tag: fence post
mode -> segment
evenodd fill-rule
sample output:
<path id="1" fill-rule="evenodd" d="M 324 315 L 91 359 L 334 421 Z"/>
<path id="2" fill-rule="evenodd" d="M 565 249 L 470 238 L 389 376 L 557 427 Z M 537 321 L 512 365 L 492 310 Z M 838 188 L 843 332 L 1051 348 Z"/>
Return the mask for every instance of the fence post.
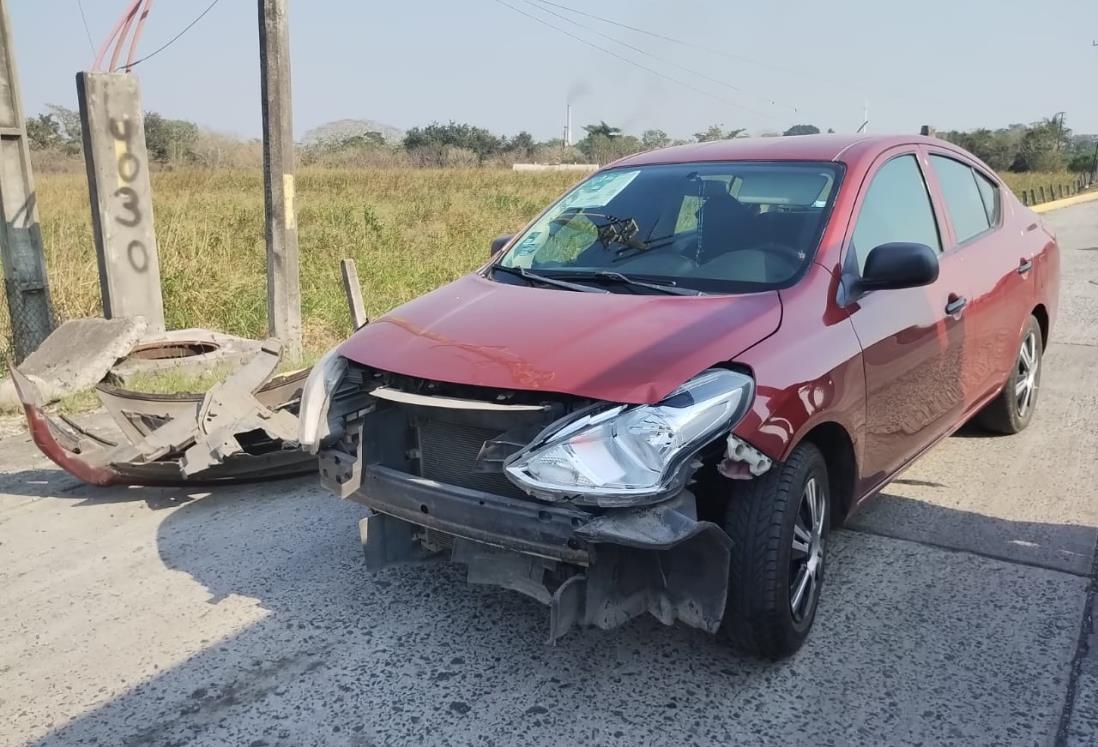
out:
<path id="1" fill-rule="evenodd" d="M 369 321 L 365 311 L 356 265 L 353 259 L 347 258 L 340 261 L 340 265 L 343 282 L 352 320 L 353 329 L 357 330 Z"/>
<path id="2" fill-rule="evenodd" d="M 1029 204 L 1028 196 L 1025 190 L 1022 190 L 1021 195 L 1021 197 L 1023 205 L 1028 206 Z"/>
<path id="3" fill-rule="evenodd" d="M 1064 187 L 1062 183 L 1058 186 L 1058 190 L 1059 198 L 1062 199 L 1064 198 Z"/>
<path id="4" fill-rule="evenodd" d="M 1045 189 L 1043 185 L 1039 187 L 1040 191 L 1040 202 L 1042 203 L 1046 201 L 1045 196 Z"/>

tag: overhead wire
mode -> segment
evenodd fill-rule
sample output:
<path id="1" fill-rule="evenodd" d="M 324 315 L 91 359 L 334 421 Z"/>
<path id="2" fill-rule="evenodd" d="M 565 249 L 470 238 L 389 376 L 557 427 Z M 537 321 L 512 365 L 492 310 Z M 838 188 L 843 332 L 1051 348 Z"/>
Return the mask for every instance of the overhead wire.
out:
<path id="1" fill-rule="evenodd" d="M 540 5 L 550 6 L 611 25 L 671 43 L 729 59 L 744 62 L 764 68 L 800 77 L 804 75 L 804 70 L 797 70 L 750 57 L 678 38 L 632 25 L 549 0 L 536 0 Z M 833 88 L 839 88 L 850 93 L 855 93 L 852 89 L 846 86 L 838 85 L 830 81 L 822 81 L 826 85 Z"/>
<path id="2" fill-rule="evenodd" d="M 96 52 L 92 36 L 84 9 L 82 4 L 82 0 L 76 0 L 83 25 L 91 53 L 94 56 Z"/>
<path id="3" fill-rule="evenodd" d="M 536 0 L 539 4 L 551 6 L 605 23 L 675 44 L 692 48 L 712 54 L 792 73 L 799 72 L 767 63 L 745 56 L 688 41 L 621 22 L 548 0 Z"/>
<path id="4" fill-rule="evenodd" d="M 524 3 L 579 27 L 600 35 L 607 40 L 653 59 L 674 67 L 708 82 L 721 86 L 764 102 L 774 106 L 782 106 L 776 100 L 764 96 L 760 96 L 728 82 L 711 76 L 704 72 L 687 67 L 667 58 L 659 56 L 651 51 L 607 35 L 590 25 L 582 23 L 565 15 L 554 11 L 533 0 L 523 0 Z M 794 112 L 798 111 L 798 107 L 793 105 L 784 105 Z"/>
<path id="5" fill-rule="evenodd" d="M 169 47 L 177 41 L 199 22 L 217 5 L 220 0 L 213 0 L 199 15 L 174 36 L 161 46 L 148 54 L 132 62 L 127 62 L 125 69 L 128 70 L 137 65 L 155 56 Z"/>
<path id="6" fill-rule="evenodd" d="M 549 28 L 565 35 L 587 46 L 604 53 L 632 66 L 685 88 L 728 105 L 733 106 L 764 117 L 769 117 L 770 115 L 745 106 L 740 103 L 714 93 L 645 65 L 614 51 L 598 45 L 582 37 L 556 25 L 540 17 L 527 12 L 511 4 L 505 0 L 494 0 L 495 2 L 508 8 Z"/>

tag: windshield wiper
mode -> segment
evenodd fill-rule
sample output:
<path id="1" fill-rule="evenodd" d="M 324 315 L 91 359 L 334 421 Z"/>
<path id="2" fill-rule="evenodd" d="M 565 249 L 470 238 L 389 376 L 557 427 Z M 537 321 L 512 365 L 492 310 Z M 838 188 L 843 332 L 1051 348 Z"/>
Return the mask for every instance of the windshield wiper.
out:
<path id="1" fill-rule="evenodd" d="M 606 289 L 570 282 L 533 273 L 522 267 L 513 267 L 496 264 L 491 267 L 492 272 L 500 271 L 523 278 L 532 283 L 539 283 L 559 287 L 570 290 L 581 292 L 608 293 Z"/>
<path id="2" fill-rule="evenodd" d="M 649 289 L 667 294 L 696 296 L 703 295 L 702 291 L 676 286 L 673 282 L 663 283 L 648 282 L 635 279 L 617 271 L 598 271 L 590 272 L 563 273 L 571 277 L 614 282 L 631 286 Z"/>

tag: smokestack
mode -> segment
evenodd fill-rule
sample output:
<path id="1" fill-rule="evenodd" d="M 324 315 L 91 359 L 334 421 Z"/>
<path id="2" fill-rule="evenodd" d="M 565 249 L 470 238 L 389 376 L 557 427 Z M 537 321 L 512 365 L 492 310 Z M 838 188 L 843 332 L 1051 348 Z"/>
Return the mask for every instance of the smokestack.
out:
<path id="1" fill-rule="evenodd" d="M 569 102 L 566 106 L 565 136 L 564 138 L 566 146 L 571 147 L 572 143 L 572 106 Z"/>

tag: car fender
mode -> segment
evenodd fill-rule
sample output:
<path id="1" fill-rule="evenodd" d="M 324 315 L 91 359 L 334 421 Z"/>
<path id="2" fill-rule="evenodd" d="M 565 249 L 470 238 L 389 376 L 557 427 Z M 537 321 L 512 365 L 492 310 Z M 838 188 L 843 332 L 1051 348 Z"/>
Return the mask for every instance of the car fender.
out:
<path id="1" fill-rule="evenodd" d="M 837 289 L 837 279 L 825 268 L 814 264 L 802 282 L 793 288 L 781 291 L 783 310 L 782 323 L 777 332 L 737 357 L 736 362 L 750 369 L 756 381 L 756 395 L 750 411 L 733 430 L 734 434 L 774 460 L 784 460 L 800 440 L 817 425 L 832 421 L 844 428 L 851 438 L 856 459 L 860 460 L 866 420 L 866 386 L 859 342 L 847 314 L 828 302 Z"/>

